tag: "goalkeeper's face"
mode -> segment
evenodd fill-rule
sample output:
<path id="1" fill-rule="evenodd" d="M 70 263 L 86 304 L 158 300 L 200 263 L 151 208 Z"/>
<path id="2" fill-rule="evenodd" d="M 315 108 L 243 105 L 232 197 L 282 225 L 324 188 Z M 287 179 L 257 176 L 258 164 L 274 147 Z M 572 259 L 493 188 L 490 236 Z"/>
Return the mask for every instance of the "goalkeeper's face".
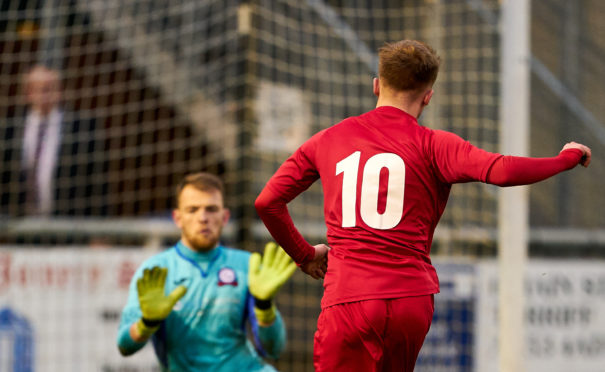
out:
<path id="1" fill-rule="evenodd" d="M 218 244 L 223 228 L 227 223 L 229 219 L 229 210 L 224 207 L 222 195 L 218 190 L 201 191 L 193 186 L 189 185 L 182 190 L 178 200 L 178 207 L 173 212 L 173 217 L 177 225 L 181 230 L 181 238 L 184 244 L 195 251 L 207 251 L 215 248 Z"/>

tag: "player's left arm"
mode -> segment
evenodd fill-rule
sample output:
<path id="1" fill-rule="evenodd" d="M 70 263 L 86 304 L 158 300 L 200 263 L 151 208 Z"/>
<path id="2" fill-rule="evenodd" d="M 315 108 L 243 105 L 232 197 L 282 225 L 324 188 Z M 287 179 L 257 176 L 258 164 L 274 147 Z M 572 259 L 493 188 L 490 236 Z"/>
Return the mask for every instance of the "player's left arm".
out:
<path id="1" fill-rule="evenodd" d="M 125 356 L 133 354 L 145 346 L 146 341 L 137 341 L 132 338 L 131 333 L 131 327 L 142 315 L 139 304 L 136 281 L 141 274 L 143 270 L 141 266 L 137 271 L 131 280 L 129 288 L 129 294 L 127 302 L 122 311 L 117 337 L 117 346 L 121 354 Z"/>
<path id="2" fill-rule="evenodd" d="M 122 355 L 129 355 L 135 353 L 144 346 L 146 342 L 159 328 L 164 319 L 168 317 L 177 301 L 186 294 L 187 288 L 183 286 L 178 286 L 168 296 L 164 293 L 167 269 L 159 266 L 142 269 L 142 274 L 136 281 L 131 283 L 129 302 L 124 311 L 118 334 L 118 347 Z"/>
<path id="3" fill-rule="evenodd" d="M 269 242 L 265 246 L 263 257 L 258 253 L 253 253 L 249 260 L 248 283 L 250 293 L 253 297 L 254 303 L 254 314 L 259 326 L 258 330 L 260 342 L 267 353 L 276 358 L 285 346 L 285 328 L 281 317 L 275 305 L 275 296 L 279 290 L 293 274 L 296 270 L 296 265 L 283 249 L 273 242 Z"/>

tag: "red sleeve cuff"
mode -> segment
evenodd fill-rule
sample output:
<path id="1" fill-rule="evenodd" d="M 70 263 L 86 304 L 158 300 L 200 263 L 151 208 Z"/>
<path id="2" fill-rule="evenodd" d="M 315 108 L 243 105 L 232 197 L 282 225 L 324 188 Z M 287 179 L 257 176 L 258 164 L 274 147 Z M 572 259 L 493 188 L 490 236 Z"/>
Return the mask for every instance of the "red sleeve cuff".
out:
<path id="1" fill-rule="evenodd" d="M 575 160 L 575 165 L 577 165 L 581 160 L 584 155 L 584 153 L 579 149 L 574 148 L 570 149 L 562 150 L 559 155 L 567 158 L 571 160 Z"/>

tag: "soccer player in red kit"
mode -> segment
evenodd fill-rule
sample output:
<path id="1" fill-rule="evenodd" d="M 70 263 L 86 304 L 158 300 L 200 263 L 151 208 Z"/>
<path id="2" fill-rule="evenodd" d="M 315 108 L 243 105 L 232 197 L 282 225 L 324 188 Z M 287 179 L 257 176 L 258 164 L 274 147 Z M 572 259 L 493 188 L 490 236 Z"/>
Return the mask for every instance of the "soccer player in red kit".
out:
<path id="1" fill-rule="evenodd" d="M 439 292 L 438 278 L 429 256 L 434 230 L 445 208 L 452 184 L 475 181 L 504 186 L 532 184 L 581 164 L 587 167 L 591 159 L 590 148 L 574 142 L 565 145 L 557 157 L 535 158 L 507 156 L 482 150 L 452 133 L 419 126 L 417 119 L 433 95 L 432 87 L 437 77 L 440 59 L 431 47 L 419 41 L 404 40 L 383 46 L 379 51 L 379 77 L 374 79 L 373 90 L 378 99 L 376 108 L 359 116 L 349 118 L 316 134 L 302 145 L 274 174 L 256 200 L 256 209 L 273 237 L 299 265 L 304 272 L 315 278 L 324 278 L 324 294 L 314 342 L 314 364 L 316 371 L 413 371 L 416 359 L 430 326 L 434 309 L 433 295 Z M 328 245 L 311 246 L 294 226 L 286 205 L 320 177 L 323 190 Z"/>

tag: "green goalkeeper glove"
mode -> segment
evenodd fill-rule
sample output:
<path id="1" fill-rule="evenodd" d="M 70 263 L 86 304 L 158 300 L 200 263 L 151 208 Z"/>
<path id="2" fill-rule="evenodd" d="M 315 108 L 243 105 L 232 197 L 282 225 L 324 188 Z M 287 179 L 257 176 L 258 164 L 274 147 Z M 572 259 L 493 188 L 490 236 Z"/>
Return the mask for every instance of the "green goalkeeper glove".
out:
<path id="1" fill-rule="evenodd" d="M 145 269 L 142 277 L 137 280 L 137 286 L 139 302 L 142 313 L 142 317 L 136 324 L 140 335 L 145 338 L 149 337 L 159 328 L 159 324 L 169 315 L 177 301 L 184 296 L 187 291 L 186 287 L 181 285 L 175 288 L 167 297 L 164 292 L 164 287 L 167 274 L 167 268 L 161 268 L 156 266 L 151 269 Z"/>
<path id="2" fill-rule="evenodd" d="M 270 242 L 265 245 L 264 253 L 261 261 L 261 257 L 259 253 L 253 253 L 250 258 L 249 265 L 248 283 L 250 292 L 255 299 L 255 305 L 254 309 L 256 317 L 260 324 L 265 325 L 271 324 L 275 318 L 275 307 L 271 301 L 277 292 L 296 270 L 297 266 L 284 250 L 275 243 Z"/>

